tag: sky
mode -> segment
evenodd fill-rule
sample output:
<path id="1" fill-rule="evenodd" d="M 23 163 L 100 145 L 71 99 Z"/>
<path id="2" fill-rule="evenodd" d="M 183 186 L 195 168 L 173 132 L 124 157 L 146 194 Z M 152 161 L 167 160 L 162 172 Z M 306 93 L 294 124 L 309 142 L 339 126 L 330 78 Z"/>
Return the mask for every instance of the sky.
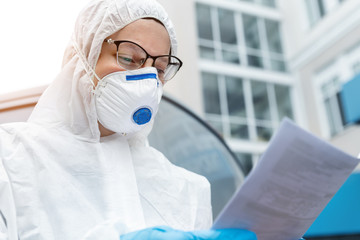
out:
<path id="1" fill-rule="evenodd" d="M 89 0 L 60 0 L 56 1 L 42 0 L 17 0 L 15 1 L 1 1 L 0 6 L 0 60 L 1 80 L 0 95 L 6 93 L 14 92 L 25 89 L 49 84 L 55 77 L 60 70 L 63 54 L 73 31 L 76 18 L 78 14 L 83 7 Z"/>

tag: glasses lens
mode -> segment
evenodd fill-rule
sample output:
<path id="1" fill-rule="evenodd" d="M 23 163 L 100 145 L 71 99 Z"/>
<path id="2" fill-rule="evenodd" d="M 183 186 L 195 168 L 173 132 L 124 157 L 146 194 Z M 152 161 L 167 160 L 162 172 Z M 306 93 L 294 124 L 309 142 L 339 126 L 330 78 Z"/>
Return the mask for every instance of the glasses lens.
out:
<path id="1" fill-rule="evenodd" d="M 156 58 L 156 60 L 154 66 L 158 71 L 158 75 L 160 79 L 160 80 L 167 81 L 168 81 L 174 77 L 181 66 L 180 60 L 173 56 L 163 56 Z"/>
<path id="2" fill-rule="evenodd" d="M 146 54 L 143 49 L 142 49 L 138 46 L 137 45 L 130 42 L 123 42 L 119 45 L 117 55 L 117 60 L 119 65 L 127 70 L 134 70 L 140 68 L 146 59 Z"/>
<path id="3" fill-rule="evenodd" d="M 147 54 L 141 47 L 134 43 L 124 41 L 126 42 L 121 42 L 118 46 L 117 57 L 117 61 L 119 65 L 123 68 L 127 70 L 134 70 L 138 69 L 142 67 L 147 58 Z M 163 81 L 167 81 L 174 77 L 177 72 L 181 66 L 181 61 L 177 58 L 173 56 L 167 55 L 166 56 L 154 57 L 155 61 L 153 65 L 158 71 L 159 79 Z"/>

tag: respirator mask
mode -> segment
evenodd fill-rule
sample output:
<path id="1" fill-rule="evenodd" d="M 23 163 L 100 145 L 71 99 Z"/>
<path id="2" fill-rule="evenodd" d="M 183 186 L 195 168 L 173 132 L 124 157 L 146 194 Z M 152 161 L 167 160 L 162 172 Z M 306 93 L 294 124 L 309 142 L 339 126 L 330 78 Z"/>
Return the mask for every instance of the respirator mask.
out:
<path id="1" fill-rule="evenodd" d="M 158 77 L 157 69 L 153 67 L 146 67 L 135 70 L 120 71 L 112 73 L 99 80 L 97 85 L 93 92 L 95 97 L 95 104 L 98 120 L 106 129 L 125 135 L 138 132 L 144 128 L 156 115 L 163 92 L 163 86 Z"/>

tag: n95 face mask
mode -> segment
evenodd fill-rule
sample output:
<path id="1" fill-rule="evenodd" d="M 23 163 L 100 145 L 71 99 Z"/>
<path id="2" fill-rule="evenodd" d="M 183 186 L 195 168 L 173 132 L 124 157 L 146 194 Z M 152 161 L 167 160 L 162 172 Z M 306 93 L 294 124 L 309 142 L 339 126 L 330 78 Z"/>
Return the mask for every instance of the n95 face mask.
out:
<path id="1" fill-rule="evenodd" d="M 103 126 L 109 130 L 126 135 L 127 134 L 136 133 L 145 127 L 155 116 L 158 110 L 159 103 L 162 96 L 162 84 L 158 78 L 156 69 L 152 67 L 148 67 L 135 70 L 114 72 L 106 76 L 99 81 L 94 91 L 95 97 L 95 102 L 98 120 Z"/>

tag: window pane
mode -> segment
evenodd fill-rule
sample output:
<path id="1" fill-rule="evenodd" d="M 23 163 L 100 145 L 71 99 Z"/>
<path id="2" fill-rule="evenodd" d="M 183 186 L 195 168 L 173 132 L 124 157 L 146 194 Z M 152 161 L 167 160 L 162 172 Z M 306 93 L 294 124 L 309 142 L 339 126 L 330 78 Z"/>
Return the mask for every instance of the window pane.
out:
<path id="1" fill-rule="evenodd" d="M 274 87 L 275 91 L 277 106 L 278 110 L 278 114 L 279 120 L 280 120 L 285 117 L 289 117 L 289 118 L 293 119 L 293 114 L 291 100 L 289 87 L 288 86 L 280 85 L 275 85 Z"/>
<path id="2" fill-rule="evenodd" d="M 252 81 L 251 84 L 252 93 L 254 108 L 255 114 L 255 118 L 257 119 L 266 120 L 270 120 L 270 109 L 269 105 L 267 88 L 266 83 L 254 81 Z"/>
<path id="3" fill-rule="evenodd" d="M 204 39 L 213 40 L 213 35 L 211 21 L 211 10 L 209 6 L 201 4 L 197 4 L 196 6 L 197 12 L 197 22 L 199 38 Z"/>
<path id="4" fill-rule="evenodd" d="M 232 44 L 237 44 L 236 32 L 235 27 L 234 19 L 234 15 L 233 11 L 231 11 L 219 8 L 218 10 L 219 22 L 220 31 L 221 37 L 221 41 L 225 43 Z"/>
<path id="5" fill-rule="evenodd" d="M 214 218 L 218 214 L 231 197 L 243 180 L 243 176 L 238 167 L 237 161 L 223 143 L 204 126 L 203 123 L 174 103 L 169 102 L 164 99 L 161 103 L 152 132 L 149 136 L 150 145 L 160 150 L 169 159 L 176 165 L 202 175 L 208 179 L 211 185 L 212 202 Z"/>
<path id="6" fill-rule="evenodd" d="M 223 125 L 221 121 L 222 120 L 217 121 L 213 120 L 207 120 L 208 124 L 212 126 L 211 127 L 221 136 L 224 136 L 223 129 Z"/>
<path id="7" fill-rule="evenodd" d="M 273 133 L 273 130 L 271 128 L 265 127 L 261 127 L 259 126 L 258 125 L 257 130 L 258 141 L 269 141 Z"/>
<path id="8" fill-rule="evenodd" d="M 259 49 L 260 49 L 260 40 L 258 26 L 256 17 L 244 14 L 243 17 L 244 32 L 245 36 L 246 46 L 250 48 Z"/>
<path id="9" fill-rule="evenodd" d="M 249 139 L 249 137 L 248 126 L 243 124 L 233 124 L 233 123 L 230 125 L 231 129 L 231 137 L 241 139 Z"/>
<path id="10" fill-rule="evenodd" d="M 276 7 L 275 0 L 262 0 L 261 3 L 266 6 L 271 7 Z"/>
<path id="11" fill-rule="evenodd" d="M 238 78 L 231 77 L 225 77 L 226 85 L 228 107 L 228 111 L 230 116 L 242 117 L 246 118 L 246 112 L 243 86 L 243 82 L 242 79 Z"/>
<path id="12" fill-rule="evenodd" d="M 309 16 L 309 20 L 311 25 L 315 24 L 320 18 L 320 17 L 316 0 L 306 0 L 307 11 Z"/>
<path id="13" fill-rule="evenodd" d="M 243 169 L 245 175 L 247 175 L 249 173 L 253 166 L 252 155 L 249 153 L 242 153 L 238 152 L 236 153 L 237 159 L 240 164 L 240 165 Z"/>
<path id="14" fill-rule="evenodd" d="M 220 105 L 220 101 L 218 85 L 217 75 L 208 73 L 202 73 L 203 91 L 204 95 L 204 99 L 205 109 L 206 113 L 219 114 L 221 114 Z"/>
<path id="15" fill-rule="evenodd" d="M 286 72 L 287 68 L 286 70 L 286 65 L 284 61 L 281 61 L 272 59 L 271 62 L 271 69 L 275 71 L 277 71 Z"/>
<path id="16" fill-rule="evenodd" d="M 360 73 L 360 61 L 356 61 L 358 62 L 353 63 L 352 67 L 353 75 L 358 75 L 356 74 Z"/>
<path id="17" fill-rule="evenodd" d="M 321 88 L 322 93 L 325 98 L 331 97 L 337 93 L 341 88 L 341 84 L 338 76 L 332 76 L 329 80 L 322 85 Z"/>
<path id="18" fill-rule="evenodd" d="M 263 68 L 263 61 L 261 57 L 256 56 L 252 55 L 249 55 L 247 56 L 248 60 L 248 64 L 249 66 Z"/>
<path id="19" fill-rule="evenodd" d="M 330 130 L 331 137 L 332 135 L 333 137 L 336 133 L 336 125 L 334 119 L 334 115 L 333 110 L 332 108 L 330 98 L 326 99 L 324 103 L 325 105 L 326 112 L 329 124 Z"/>
<path id="20" fill-rule="evenodd" d="M 223 50 L 222 52 L 223 56 L 223 61 L 227 62 L 232 63 L 240 64 L 240 61 L 238 53 L 236 52 Z"/>
<path id="21" fill-rule="evenodd" d="M 326 14 L 325 9 L 325 8 L 323 0 L 316 0 L 317 2 L 319 13 L 321 17 L 322 15 L 322 17 Z"/>
<path id="22" fill-rule="evenodd" d="M 279 24 L 277 21 L 269 20 L 266 19 L 265 22 L 267 39 L 268 43 L 269 50 L 272 52 L 281 53 L 283 52 L 282 47 L 281 41 Z"/>
<path id="23" fill-rule="evenodd" d="M 216 56 L 215 58 L 215 52 L 214 48 L 202 46 L 200 46 L 200 57 L 204 59 L 205 59 L 215 60 Z"/>

